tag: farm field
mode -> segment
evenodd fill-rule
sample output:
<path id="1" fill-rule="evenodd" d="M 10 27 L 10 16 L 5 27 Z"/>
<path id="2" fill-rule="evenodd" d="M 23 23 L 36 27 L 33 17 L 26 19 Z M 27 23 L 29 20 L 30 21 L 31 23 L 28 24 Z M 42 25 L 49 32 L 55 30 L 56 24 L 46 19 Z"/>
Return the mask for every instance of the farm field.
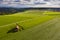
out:
<path id="1" fill-rule="evenodd" d="M 60 40 L 59 36 L 60 38 L 60 26 L 59 28 L 60 24 L 60 16 L 56 15 L 55 16 L 53 15 L 44 15 L 48 13 L 45 12 L 35 11 L 27 11 L 25 12 L 19 13 L 8 15 L 0 15 L 0 40 Z M 8 30 L 10 30 L 10 29 L 15 27 L 16 25 L 17 22 L 19 25 L 23 26 L 23 27 L 25 30 L 14 33 L 11 33 L 7 34 Z M 51 12 L 47 12 L 49 13 Z M 54 13 L 54 12 L 53 11 L 53 13 Z"/>

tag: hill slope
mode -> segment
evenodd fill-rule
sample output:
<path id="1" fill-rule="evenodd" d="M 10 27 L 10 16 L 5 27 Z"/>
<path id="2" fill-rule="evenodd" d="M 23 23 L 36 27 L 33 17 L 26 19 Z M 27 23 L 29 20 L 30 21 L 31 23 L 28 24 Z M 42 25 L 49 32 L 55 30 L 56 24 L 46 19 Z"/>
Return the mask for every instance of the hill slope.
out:
<path id="1" fill-rule="evenodd" d="M 12 15 L 3 15 L 3 16 L 0 16 L 1 20 L 0 20 L 0 40 L 52 40 L 52 38 L 50 38 L 55 36 L 56 37 L 55 35 L 57 35 L 57 37 L 59 36 L 57 34 L 54 33 L 57 32 L 59 33 L 59 26 L 58 26 L 60 23 L 59 21 L 60 19 L 59 18 L 55 18 L 56 16 L 49 16 L 49 15 L 44 15 L 43 13 L 45 12 L 40 12 L 40 11 L 39 12 L 33 12 L 33 11 L 23 12 L 23 13 L 12 14 Z M 23 26 L 25 30 L 14 33 L 9 33 L 9 34 L 7 34 L 8 30 L 10 30 L 12 28 L 15 27 L 15 23 L 18 23 L 19 25 Z M 53 19 L 54 17 L 55 19 Z M 55 39 L 53 38 L 53 40 Z M 7 20 L 7 19 L 9 19 Z M 51 20 L 49 21 L 49 20 Z M 42 14 L 41 13 L 42 13 Z M 17 19 L 17 20 L 16 19 Z M 10 21 L 10 22 L 9 22 Z M 52 31 L 53 30 L 53 31 Z M 54 34 L 55 34 L 55 35 Z M 57 39 L 57 38 L 56 38 Z"/>

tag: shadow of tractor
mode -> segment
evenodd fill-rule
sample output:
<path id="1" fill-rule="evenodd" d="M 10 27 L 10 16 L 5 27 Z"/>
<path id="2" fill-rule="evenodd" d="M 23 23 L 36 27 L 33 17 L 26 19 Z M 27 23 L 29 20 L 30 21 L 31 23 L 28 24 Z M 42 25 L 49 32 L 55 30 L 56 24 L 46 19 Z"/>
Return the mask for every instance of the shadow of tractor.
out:
<path id="1" fill-rule="evenodd" d="M 24 30 L 23 26 L 21 29 L 13 28 L 9 30 L 8 29 L 7 35 L 9 33 L 13 33 Z"/>
<path id="2" fill-rule="evenodd" d="M 9 29 L 7 33 L 13 33 L 18 32 L 18 29 L 14 28 L 10 30 Z"/>

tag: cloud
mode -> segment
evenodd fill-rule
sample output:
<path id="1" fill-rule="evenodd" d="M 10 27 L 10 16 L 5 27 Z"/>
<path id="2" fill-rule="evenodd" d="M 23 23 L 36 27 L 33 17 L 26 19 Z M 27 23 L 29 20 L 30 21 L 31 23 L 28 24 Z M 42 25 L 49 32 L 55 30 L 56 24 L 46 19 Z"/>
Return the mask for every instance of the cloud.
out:
<path id="1" fill-rule="evenodd" d="M 34 0 L 32 0 L 31 2 L 28 2 L 28 1 L 22 1 L 21 2 L 17 0 L 18 1 L 12 2 L 11 0 L 10 2 L 3 2 L 3 1 L 0 1 L 0 7 L 16 7 L 16 8 L 24 8 L 24 7 L 27 8 L 27 7 L 60 7 L 60 1 L 58 1 L 56 2 L 56 1 L 53 2 L 52 0 L 51 2 L 43 1 L 42 0 L 41 1 L 39 0 L 39 1 L 36 1 L 34 2 Z M 39 1 L 40 1 L 40 2 Z"/>

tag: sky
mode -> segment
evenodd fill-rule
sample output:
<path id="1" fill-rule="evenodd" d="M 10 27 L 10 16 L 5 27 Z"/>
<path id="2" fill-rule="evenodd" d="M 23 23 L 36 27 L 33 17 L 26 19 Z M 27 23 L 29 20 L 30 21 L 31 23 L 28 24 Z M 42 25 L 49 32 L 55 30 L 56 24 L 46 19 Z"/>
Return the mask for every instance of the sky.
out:
<path id="1" fill-rule="evenodd" d="M 60 7 L 60 0 L 0 0 L 0 7 L 11 7 L 22 8 L 35 7 Z"/>

